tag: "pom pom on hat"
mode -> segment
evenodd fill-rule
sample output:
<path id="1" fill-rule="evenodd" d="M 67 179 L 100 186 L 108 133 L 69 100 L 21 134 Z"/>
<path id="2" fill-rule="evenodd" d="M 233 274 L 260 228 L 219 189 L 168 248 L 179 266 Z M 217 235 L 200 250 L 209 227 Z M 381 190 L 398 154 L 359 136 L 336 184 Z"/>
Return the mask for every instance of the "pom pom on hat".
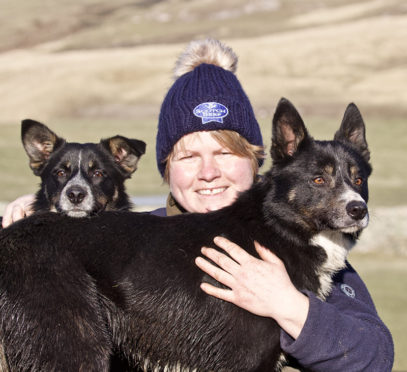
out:
<path id="1" fill-rule="evenodd" d="M 260 129 L 255 117 L 249 100 L 234 73 L 236 71 L 238 58 L 231 48 L 214 39 L 207 39 L 200 41 L 193 41 L 179 57 L 174 72 L 175 82 L 169 90 L 162 104 L 159 119 L 156 143 L 156 156 L 158 169 L 163 177 L 165 169 L 165 161 L 175 144 L 182 136 L 196 131 L 229 130 L 236 131 L 254 145 L 263 145 Z"/>
<path id="2" fill-rule="evenodd" d="M 232 49 L 219 41 L 214 39 L 206 39 L 204 40 L 200 40 L 192 41 L 178 59 L 174 71 L 174 78 L 176 79 L 188 72 L 193 71 L 198 66 L 204 63 L 218 66 L 235 74 L 237 67 L 238 58 Z"/>

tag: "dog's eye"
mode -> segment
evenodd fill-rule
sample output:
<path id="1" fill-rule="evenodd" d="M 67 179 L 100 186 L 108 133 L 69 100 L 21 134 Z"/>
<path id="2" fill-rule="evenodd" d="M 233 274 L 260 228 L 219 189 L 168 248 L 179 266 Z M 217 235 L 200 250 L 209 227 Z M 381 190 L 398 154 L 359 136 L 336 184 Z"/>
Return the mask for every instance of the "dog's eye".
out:
<path id="1" fill-rule="evenodd" d="M 318 185 L 321 185 L 325 183 L 325 181 L 323 177 L 317 177 L 313 179 L 313 182 Z"/>
<path id="2" fill-rule="evenodd" d="M 357 186 L 361 186 L 363 183 L 363 179 L 359 177 L 360 178 L 356 178 L 354 182 L 355 185 Z"/>
<path id="3" fill-rule="evenodd" d="M 98 178 L 103 177 L 103 173 L 101 171 L 97 170 L 93 172 L 93 177 L 97 177 Z"/>
<path id="4" fill-rule="evenodd" d="M 60 177 L 65 177 L 66 173 L 64 170 L 58 170 L 56 173 L 57 176 Z"/>

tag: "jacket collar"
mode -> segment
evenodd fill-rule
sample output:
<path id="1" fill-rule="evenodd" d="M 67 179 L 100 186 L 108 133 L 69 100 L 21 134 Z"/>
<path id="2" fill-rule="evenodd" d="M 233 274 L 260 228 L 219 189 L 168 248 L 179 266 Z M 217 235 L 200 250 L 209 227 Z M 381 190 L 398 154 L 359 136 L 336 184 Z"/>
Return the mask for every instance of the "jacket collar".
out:
<path id="1" fill-rule="evenodd" d="M 166 203 L 166 212 L 167 216 L 172 216 L 182 214 L 187 212 L 184 208 L 180 206 L 178 202 L 174 199 L 171 193 L 169 193 Z"/>

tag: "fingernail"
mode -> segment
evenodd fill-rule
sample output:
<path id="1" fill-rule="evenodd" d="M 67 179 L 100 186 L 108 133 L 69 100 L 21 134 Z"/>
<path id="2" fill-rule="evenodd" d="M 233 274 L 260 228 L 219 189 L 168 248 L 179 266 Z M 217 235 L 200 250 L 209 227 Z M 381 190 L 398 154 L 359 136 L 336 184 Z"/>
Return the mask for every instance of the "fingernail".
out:
<path id="1" fill-rule="evenodd" d="M 218 236 L 215 236 L 213 240 L 216 245 L 217 242 L 221 242 L 222 241 L 222 237 Z"/>

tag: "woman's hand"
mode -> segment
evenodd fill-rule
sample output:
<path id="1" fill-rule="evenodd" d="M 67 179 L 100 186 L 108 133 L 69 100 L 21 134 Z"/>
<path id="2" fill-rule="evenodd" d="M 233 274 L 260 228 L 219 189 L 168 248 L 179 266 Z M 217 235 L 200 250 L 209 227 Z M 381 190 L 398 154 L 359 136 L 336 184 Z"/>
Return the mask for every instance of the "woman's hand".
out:
<path id="1" fill-rule="evenodd" d="M 15 200 L 7 205 L 3 216 L 2 223 L 3 228 L 5 228 L 14 222 L 20 219 L 30 215 L 33 213 L 32 206 L 33 201 L 34 202 L 35 198 L 35 194 L 30 194 L 19 197 Z"/>
<path id="2" fill-rule="evenodd" d="M 200 287 L 208 294 L 234 304 L 254 314 L 275 319 L 283 329 L 295 339 L 298 337 L 305 323 L 309 307 L 309 299 L 295 288 L 290 279 L 282 261 L 268 249 L 255 242 L 255 247 L 261 259 L 252 256 L 236 244 L 222 237 L 215 237 L 214 243 L 230 255 L 228 256 L 212 248 L 202 247 L 202 254 L 216 263 L 219 267 L 215 266 L 208 261 L 201 257 L 197 257 L 195 262 L 198 267 L 212 277 L 231 289 L 223 289 L 203 282 Z"/>

